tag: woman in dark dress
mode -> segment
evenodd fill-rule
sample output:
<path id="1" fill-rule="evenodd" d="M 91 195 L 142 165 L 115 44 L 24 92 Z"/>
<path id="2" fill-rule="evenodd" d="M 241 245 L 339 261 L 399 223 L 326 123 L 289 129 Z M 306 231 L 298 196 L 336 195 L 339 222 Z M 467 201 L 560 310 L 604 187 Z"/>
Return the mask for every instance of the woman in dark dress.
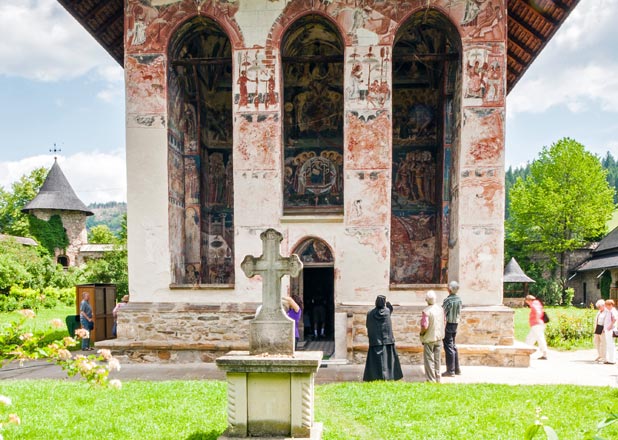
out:
<path id="1" fill-rule="evenodd" d="M 376 299 L 375 303 L 376 307 L 367 313 L 366 325 L 369 341 L 369 345 L 363 379 L 364 381 L 385 380 L 400 380 L 403 376 L 395 346 L 395 342 L 392 331 L 391 317 L 392 309 L 391 304 L 387 302 L 385 296 L 379 295 Z"/>

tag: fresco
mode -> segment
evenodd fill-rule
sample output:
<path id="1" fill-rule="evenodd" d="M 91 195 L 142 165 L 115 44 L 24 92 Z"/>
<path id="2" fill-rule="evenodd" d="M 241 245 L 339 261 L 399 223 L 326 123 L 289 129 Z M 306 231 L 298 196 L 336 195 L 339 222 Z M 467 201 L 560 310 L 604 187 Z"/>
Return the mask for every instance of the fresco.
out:
<path id="1" fill-rule="evenodd" d="M 234 215 L 232 143 L 233 138 L 231 46 L 225 35 L 215 23 L 206 19 L 200 19 L 183 25 L 180 34 L 173 42 L 168 71 L 169 126 L 168 131 L 170 207 L 170 229 L 183 225 L 182 234 L 173 233 L 175 243 L 171 243 L 172 261 L 182 267 L 173 269 L 174 284 L 233 284 Z M 201 58 L 206 62 L 194 62 Z"/>
<path id="2" fill-rule="evenodd" d="M 464 83 L 465 91 L 464 97 L 467 104 L 474 105 L 500 106 L 504 105 L 505 88 L 505 72 L 504 65 L 505 61 L 503 45 L 499 44 L 486 45 L 480 46 L 473 46 L 466 51 L 464 63 L 465 67 Z"/>
<path id="3" fill-rule="evenodd" d="M 275 69 L 275 61 L 272 57 L 268 58 L 263 50 L 245 50 L 237 52 L 236 56 L 237 76 L 237 92 L 234 96 L 235 111 L 274 111 L 278 110 L 279 104 L 279 86 Z"/>
<path id="4" fill-rule="evenodd" d="M 298 21 L 286 34 L 282 50 L 284 83 L 284 144 L 285 148 L 284 167 L 284 210 L 289 213 L 316 210 L 331 212 L 341 211 L 343 203 L 343 51 L 341 39 L 332 25 L 320 17 L 309 15 Z"/>

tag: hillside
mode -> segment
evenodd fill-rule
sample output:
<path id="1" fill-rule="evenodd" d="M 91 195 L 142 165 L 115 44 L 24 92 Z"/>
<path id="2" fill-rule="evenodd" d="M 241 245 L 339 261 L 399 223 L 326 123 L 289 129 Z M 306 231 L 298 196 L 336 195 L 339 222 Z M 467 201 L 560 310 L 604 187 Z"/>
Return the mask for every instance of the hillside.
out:
<path id="1" fill-rule="evenodd" d="M 97 225 L 107 225 L 112 232 L 117 235 L 120 231 L 123 217 L 127 210 L 127 206 L 125 202 L 109 202 L 105 203 L 93 203 L 88 205 L 88 209 L 92 211 L 94 215 L 87 218 L 86 226 L 88 230 Z"/>

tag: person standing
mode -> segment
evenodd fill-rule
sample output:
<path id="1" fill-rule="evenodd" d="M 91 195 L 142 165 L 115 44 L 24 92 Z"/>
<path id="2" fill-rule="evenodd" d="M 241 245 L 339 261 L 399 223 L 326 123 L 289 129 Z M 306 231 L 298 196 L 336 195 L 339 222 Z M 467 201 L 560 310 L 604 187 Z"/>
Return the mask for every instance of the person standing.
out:
<path id="1" fill-rule="evenodd" d="M 444 309 L 436 303 L 436 294 L 433 290 L 429 290 L 426 294 L 425 300 L 428 305 L 422 312 L 420 338 L 424 348 L 423 352 L 425 376 L 427 382 L 440 382 L 440 370 L 442 341 L 445 336 L 445 320 Z"/>
<path id="2" fill-rule="evenodd" d="M 386 297 L 382 295 L 378 295 L 375 301 L 375 308 L 367 313 L 366 323 L 369 345 L 363 377 L 363 381 L 388 380 L 400 380 L 403 376 L 397 352 L 395 346 L 395 341 L 392 330 L 391 314 L 392 312 L 392 305 L 386 301 Z"/>
<path id="3" fill-rule="evenodd" d="M 94 322 L 92 310 L 91 306 L 89 303 L 89 292 L 84 292 L 82 296 L 82 301 L 80 304 L 80 323 L 82 328 L 88 331 L 90 335 L 91 330 L 93 330 L 94 326 Z M 89 351 L 94 349 L 90 347 L 90 336 L 88 338 L 82 338 L 81 345 L 81 349 L 84 351 Z"/>
<path id="4" fill-rule="evenodd" d="M 461 374 L 457 348 L 455 340 L 461 313 L 462 303 L 461 299 L 457 294 L 459 289 L 459 285 L 457 281 L 451 281 L 448 286 L 449 295 L 444 300 L 442 304 L 444 311 L 446 321 L 445 336 L 443 341 L 446 360 L 446 372 L 441 375 L 444 377 L 450 377 Z"/>
<path id="5" fill-rule="evenodd" d="M 533 295 L 527 295 L 525 298 L 525 303 L 530 309 L 529 320 L 530 330 L 525 342 L 526 344 L 530 345 L 538 344 L 541 355 L 538 359 L 543 360 L 547 360 L 547 345 L 544 333 L 545 328 L 544 315 L 545 314 L 543 305 L 540 300 L 536 299 Z"/>
<path id="6" fill-rule="evenodd" d="M 613 331 L 616 327 L 616 323 L 618 319 L 618 313 L 614 305 L 614 301 L 611 299 L 607 299 L 605 303 L 606 314 L 604 322 L 604 332 L 606 344 L 606 357 L 605 364 L 616 364 L 616 350 L 613 338 Z"/>
<path id="7" fill-rule="evenodd" d="M 602 363 L 606 362 L 606 354 L 607 350 L 606 346 L 605 329 L 605 321 L 607 313 L 604 299 L 600 299 L 594 304 L 598 311 L 595 317 L 594 324 L 594 340 L 593 338 L 594 345 L 597 350 L 597 357 L 594 362 Z"/>
<path id="8" fill-rule="evenodd" d="M 291 296 L 287 296 L 284 300 L 287 305 L 287 310 L 286 315 L 294 321 L 295 335 L 295 348 L 297 348 L 299 340 L 299 323 L 302 317 L 302 307 L 303 303 L 301 298 L 295 294 Z"/>
<path id="9" fill-rule="evenodd" d="M 112 335 L 113 337 L 117 337 L 117 315 L 119 310 L 128 303 L 129 299 L 129 295 L 124 295 L 122 298 L 121 302 L 118 303 L 114 308 L 112 314 L 113 314 L 114 322 L 112 329 Z"/>

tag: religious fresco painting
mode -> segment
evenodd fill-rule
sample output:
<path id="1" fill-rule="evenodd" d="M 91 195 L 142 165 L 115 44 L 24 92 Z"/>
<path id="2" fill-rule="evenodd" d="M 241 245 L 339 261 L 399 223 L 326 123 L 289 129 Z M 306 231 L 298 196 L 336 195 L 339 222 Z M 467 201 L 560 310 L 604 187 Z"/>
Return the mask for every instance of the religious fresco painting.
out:
<path id="1" fill-rule="evenodd" d="M 346 76 L 347 80 L 345 92 L 346 109 L 362 110 L 367 109 L 382 109 L 390 106 L 391 92 L 390 80 L 391 76 L 391 58 L 389 46 L 375 46 L 364 47 L 356 46 L 346 58 Z"/>
<path id="2" fill-rule="evenodd" d="M 343 206 L 343 41 L 331 23 L 318 15 L 307 15 L 295 22 L 285 34 L 282 45 L 284 96 L 284 212 L 288 214 L 312 212 L 331 213 L 342 213 Z"/>
<path id="3" fill-rule="evenodd" d="M 448 21 L 436 11 L 413 16 L 399 30 L 393 50 L 392 84 L 393 88 L 391 231 L 391 267 L 390 284 L 395 285 L 444 283 L 448 249 L 443 245 L 448 239 L 448 225 L 445 218 L 448 214 L 449 193 L 444 189 L 450 186 L 451 145 L 455 123 L 453 112 L 453 96 L 458 75 L 459 56 L 456 32 Z"/>
<path id="4" fill-rule="evenodd" d="M 232 73 L 231 45 L 227 36 L 212 19 L 197 17 L 180 27 L 170 47 L 168 71 L 168 149 L 170 237 L 170 248 L 172 255 L 172 284 L 232 284 L 234 280 L 233 254 L 234 250 L 234 213 L 232 145 L 233 141 L 232 114 Z"/>
<path id="5" fill-rule="evenodd" d="M 237 86 L 237 92 L 234 97 L 235 110 L 244 112 L 249 111 L 274 111 L 278 110 L 279 100 L 279 86 L 275 72 L 275 60 L 271 57 L 267 57 L 264 50 L 245 50 L 236 52 Z"/>
<path id="6" fill-rule="evenodd" d="M 482 46 L 473 46 L 465 52 L 464 62 L 465 76 L 464 74 L 465 90 L 464 97 L 468 105 L 481 105 L 502 106 L 504 103 L 504 86 L 505 82 L 504 63 L 504 48 L 502 44 L 495 43 L 490 45 L 486 44 Z"/>

